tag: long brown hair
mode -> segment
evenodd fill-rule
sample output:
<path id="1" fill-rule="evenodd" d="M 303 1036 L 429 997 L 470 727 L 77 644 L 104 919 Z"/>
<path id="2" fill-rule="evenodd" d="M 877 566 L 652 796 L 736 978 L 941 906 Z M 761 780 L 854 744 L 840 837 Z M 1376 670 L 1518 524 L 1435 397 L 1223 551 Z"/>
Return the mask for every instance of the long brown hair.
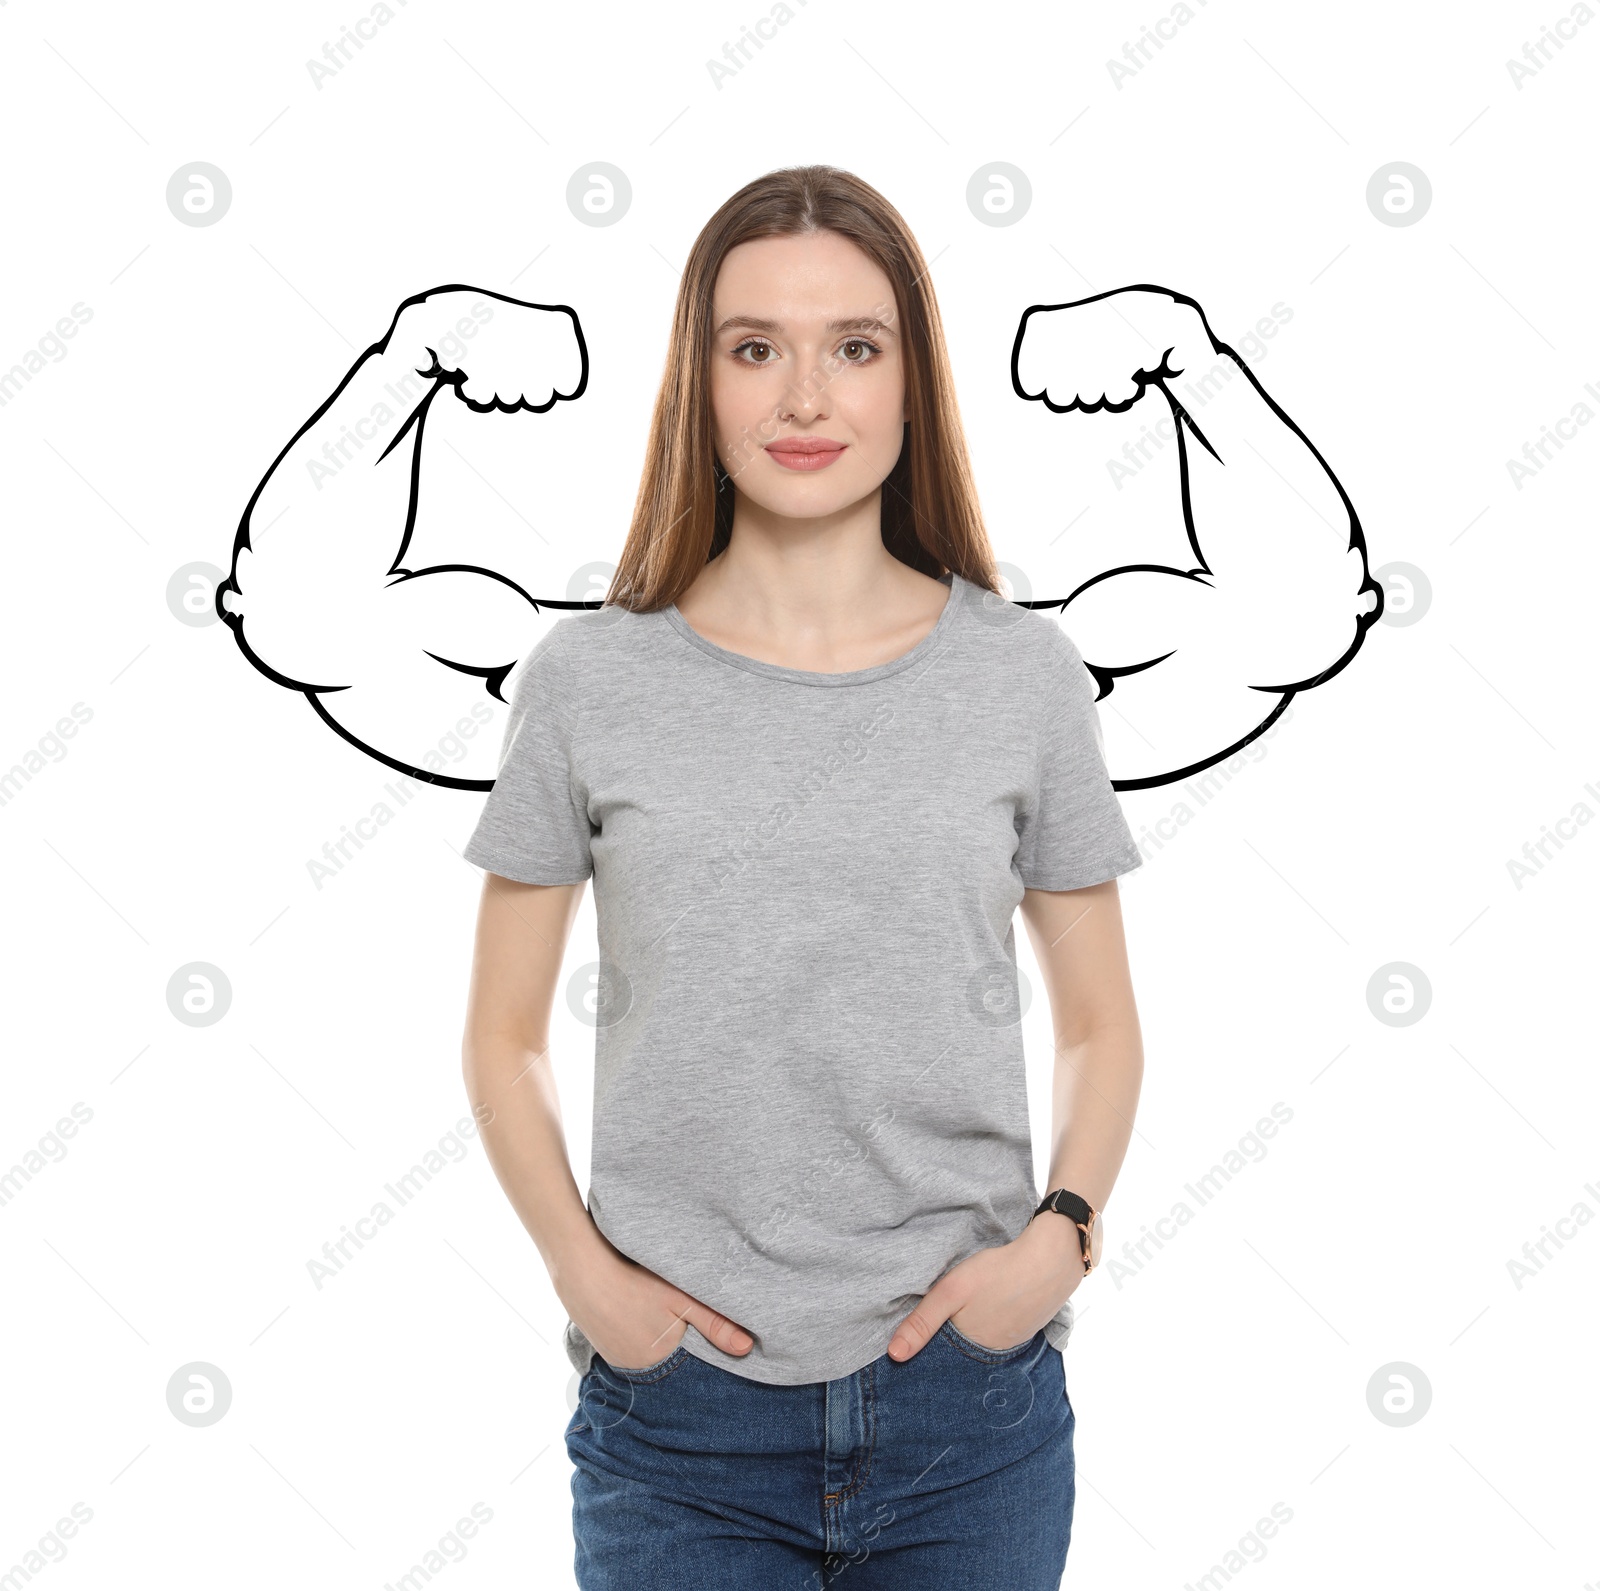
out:
<path id="1" fill-rule="evenodd" d="M 661 386 L 654 407 L 646 457 L 630 528 L 606 601 L 636 611 L 651 611 L 677 599 L 730 540 L 735 490 L 715 451 L 710 393 L 713 291 L 723 259 L 733 247 L 754 239 L 828 231 L 847 237 L 881 268 L 893 285 L 908 404 L 904 445 L 882 488 L 881 533 L 886 550 L 914 569 L 936 577 L 953 570 L 980 587 L 1000 591 L 994 556 L 982 521 L 936 301 L 921 250 L 903 219 L 880 193 L 850 173 L 824 164 L 779 169 L 754 180 L 725 201 L 696 238 L 681 277 Z"/>

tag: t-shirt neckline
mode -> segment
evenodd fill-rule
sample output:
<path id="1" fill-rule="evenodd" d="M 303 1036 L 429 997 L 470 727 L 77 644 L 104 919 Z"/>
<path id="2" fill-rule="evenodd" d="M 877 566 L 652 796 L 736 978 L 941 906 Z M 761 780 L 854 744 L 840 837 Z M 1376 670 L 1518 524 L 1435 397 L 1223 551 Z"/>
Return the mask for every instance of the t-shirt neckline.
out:
<path id="1" fill-rule="evenodd" d="M 901 656 L 865 669 L 833 673 L 801 670 L 775 664 L 726 649 L 712 642 L 690 626 L 673 601 L 659 611 L 674 630 L 692 645 L 721 662 L 757 675 L 813 686 L 836 687 L 866 684 L 892 675 L 920 660 L 939 647 L 953 627 L 958 609 L 965 600 L 971 583 L 952 570 L 941 582 L 950 584 L 950 594 L 934 626 L 915 646 Z"/>

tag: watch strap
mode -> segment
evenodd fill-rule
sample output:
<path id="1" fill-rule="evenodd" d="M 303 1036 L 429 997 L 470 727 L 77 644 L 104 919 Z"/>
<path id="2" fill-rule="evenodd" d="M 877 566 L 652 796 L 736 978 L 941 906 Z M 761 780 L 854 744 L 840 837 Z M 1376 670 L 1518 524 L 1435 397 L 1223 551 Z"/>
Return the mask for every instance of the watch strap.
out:
<path id="1" fill-rule="evenodd" d="M 1048 1210 L 1065 1216 L 1077 1223 L 1086 1224 L 1092 1219 L 1096 1212 L 1082 1197 L 1064 1188 L 1059 1188 L 1046 1195 L 1034 1212 L 1035 1216 Z"/>
<path id="2" fill-rule="evenodd" d="M 1080 1196 L 1064 1188 L 1057 1188 L 1046 1195 L 1034 1212 L 1035 1217 L 1047 1211 L 1060 1214 L 1073 1222 L 1076 1227 L 1086 1275 L 1093 1269 L 1094 1259 L 1091 1250 L 1090 1223 L 1096 1219 L 1097 1213 L 1089 1203 Z"/>

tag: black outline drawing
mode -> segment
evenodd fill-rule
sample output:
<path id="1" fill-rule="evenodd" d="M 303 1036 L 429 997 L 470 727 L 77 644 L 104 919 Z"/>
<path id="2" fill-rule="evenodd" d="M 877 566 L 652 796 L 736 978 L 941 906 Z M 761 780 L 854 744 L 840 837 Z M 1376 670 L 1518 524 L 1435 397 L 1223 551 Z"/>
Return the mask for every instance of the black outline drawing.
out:
<path id="1" fill-rule="evenodd" d="M 386 336 L 363 352 L 330 395 L 284 445 L 260 481 L 245 508 L 235 538 L 229 577 L 216 588 L 215 611 L 232 629 L 241 649 L 256 669 L 280 686 L 301 691 L 321 718 L 339 736 L 384 765 L 416 779 L 452 788 L 489 791 L 494 780 L 465 779 L 420 769 L 361 741 L 325 709 L 320 696 L 348 689 L 347 685 L 305 683 L 285 676 L 259 656 L 245 637 L 244 610 L 236 612 L 228 607 L 228 598 L 244 596 L 239 583 L 240 553 L 252 551 L 251 526 L 256 507 L 269 481 L 297 444 L 317 424 L 372 359 L 386 355 L 404 312 L 448 293 L 465 293 L 526 309 L 563 313 L 570 318 L 580 363 L 580 378 L 571 392 L 554 391 L 546 404 L 473 401 L 462 390 L 470 376 L 462 370 L 445 371 L 431 346 L 432 366 L 417 375 L 433 383 L 374 461 L 381 462 L 413 431 L 409 497 L 402 535 L 387 574 L 390 586 L 436 573 L 467 572 L 505 584 L 527 602 L 533 615 L 543 610 L 597 607 L 597 603 L 535 598 L 499 571 L 471 564 L 439 564 L 409 571 L 402 567 L 415 527 L 421 474 L 422 444 L 426 415 L 433 402 L 446 387 L 454 388 L 458 399 L 476 412 L 548 412 L 559 401 L 577 401 L 587 388 L 589 371 L 588 351 L 577 314 L 570 306 L 541 304 L 459 284 L 449 284 L 409 297 L 398 306 Z M 425 654 L 449 669 L 483 678 L 488 694 L 503 702 L 502 684 L 521 658 L 487 666 L 470 664 L 429 652 Z"/>
<path id="2" fill-rule="evenodd" d="M 321 698 L 349 689 L 350 685 L 290 679 L 258 654 L 245 635 L 249 580 L 240 586 L 241 557 L 254 552 L 251 525 L 263 492 L 296 445 L 311 431 L 373 360 L 386 356 L 406 311 L 432 303 L 445 294 L 466 294 L 527 310 L 567 315 L 575 343 L 580 376 L 570 393 L 553 389 L 547 402 L 473 400 L 464 390 L 472 374 L 443 366 L 436 348 L 425 346 L 432 363 L 414 374 L 431 384 L 372 462 L 380 463 L 409 436 L 411 448 L 407 510 L 398 548 L 384 577 L 387 588 L 433 574 L 468 573 L 502 584 L 527 604 L 530 617 L 546 610 L 595 609 L 602 603 L 536 598 L 496 569 L 450 562 L 410 571 L 402 566 L 416 525 L 425 421 L 432 402 L 448 386 L 474 412 L 548 412 L 559 401 L 577 401 L 588 387 L 588 351 L 577 315 L 570 306 L 540 304 L 455 283 L 407 298 L 397 309 L 386 336 L 364 351 L 332 392 L 281 449 L 251 495 L 236 532 L 230 573 L 216 591 L 216 610 L 253 666 L 275 684 L 302 692 L 320 717 L 336 734 L 382 764 L 414 778 L 452 788 L 489 791 L 493 779 L 469 779 L 418 768 L 361 740 L 329 711 Z M 1172 413 L 1178 446 L 1179 493 L 1185 533 L 1196 563 L 1190 570 L 1149 563 L 1129 563 L 1099 572 L 1064 597 L 1029 600 L 1018 605 L 1066 613 L 1074 599 L 1101 583 L 1127 573 L 1158 573 L 1211 586 L 1213 573 L 1200 546 L 1192 511 L 1187 430 L 1214 460 L 1225 463 L 1167 383 L 1183 373 L 1168 364 L 1174 348 L 1165 348 L 1159 361 L 1128 374 L 1136 390 L 1126 401 L 1052 402 L 1047 384 L 1037 392 L 1026 392 L 1018 370 L 1025 336 L 1035 314 L 1075 309 L 1133 292 L 1160 294 L 1195 313 L 1215 357 L 1231 360 L 1279 422 L 1306 448 L 1333 485 L 1350 521 L 1348 551 L 1360 551 L 1363 580 L 1356 592 L 1353 639 L 1337 660 L 1307 678 L 1280 684 L 1252 684 L 1248 688 L 1279 699 L 1251 732 L 1183 768 L 1143 778 L 1112 779 L 1118 791 L 1174 784 L 1231 757 L 1271 727 L 1297 693 L 1324 683 L 1345 668 L 1383 608 L 1383 592 L 1368 568 L 1365 541 L 1352 503 L 1319 451 L 1266 391 L 1234 349 L 1216 339 L 1196 300 L 1146 283 L 1059 304 L 1036 304 L 1023 311 L 1009 362 L 1013 389 L 1023 400 L 1041 402 L 1054 413 L 1124 412 L 1154 387 L 1163 394 Z M 423 654 L 449 670 L 482 678 L 487 694 L 503 702 L 502 685 L 521 657 L 490 663 L 464 661 L 424 648 Z M 1103 702 L 1121 677 L 1145 672 L 1177 654 L 1171 649 L 1138 662 L 1109 668 L 1084 658 Z M 1370 594 L 1371 610 L 1360 611 Z"/>
<path id="3" fill-rule="evenodd" d="M 1306 447 L 1333 485 L 1349 518 L 1350 538 L 1346 549 L 1360 551 L 1364 578 L 1356 596 L 1373 596 L 1371 610 L 1354 612 L 1355 631 L 1349 646 L 1333 664 L 1300 681 L 1247 687 L 1281 699 L 1252 732 L 1199 761 L 1170 772 L 1141 779 L 1112 779 L 1117 791 L 1151 788 L 1177 783 L 1231 757 L 1268 730 L 1299 691 L 1314 688 L 1340 672 L 1357 652 L 1369 628 L 1382 615 L 1383 589 L 1372 577 L 1359 519 L 1350 498 L 1320 452 L 1294 421 L 1268 394 L 1235 350 L 1215 337 L 1199 303 L 1191 297 L 1151 284 L 1135 284 L 1059 304 L 1034 304 L 1023 312 L 1012 350 L 1010 369 L 1013 390 L 1023 400 L 1042 402 L 1052 413 L 1126 412 L 1153 386 L 1163 394 L 1171 410 L 1178 447 L 1179 493 L 1185 533 L 1197 565 L 1189 571 L 1147 562 L 1121 565 L 1097 573 L 1063 598 L 1035 599 L 1018 604 L 1034 609 L 1058 609 L 1063 613 L 1080 594 L 1105 581 L 1129 572 L 1163 573 L 1181 579 L 1202 581 L 1213 573 L 1200 546 L 1193 516 L 1185 425 L 1217 463 L 1225 463 L 1166 383 L 1184 372 L 1170 368 L 1171 345 L 1164 350 L 1158 363 L 1129 373 L 1137 391 L 1127 401 L 1053 402 L 1045 389 L 1033 394 L 1025 390 L 1017 368 L 1030 320 L 1036 313 L 1069 310 L 1131 292 L 1159 293 L 1196 312 L 1214 356 L 1230 359 L 1280 422 Z M 1176 654 L 1171 650 L 1135 664 L 1112 668 L 1083 659 L 1099 685 L 1098 700 L 1103 701 L 1114 689 L 1116 678 L 1146 671 Z"/>

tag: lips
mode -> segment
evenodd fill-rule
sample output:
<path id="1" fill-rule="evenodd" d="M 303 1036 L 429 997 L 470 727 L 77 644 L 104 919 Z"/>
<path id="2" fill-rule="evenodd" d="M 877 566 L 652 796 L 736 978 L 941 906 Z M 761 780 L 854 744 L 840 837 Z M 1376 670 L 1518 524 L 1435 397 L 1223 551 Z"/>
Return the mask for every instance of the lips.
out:
<path id="1" fill-rule="evenodd" d="M 766 450 L 773 453 L 788 454 L 816 454 L 842 451 L 845 445 L 830 439 L 818 437 L 780 439 L 766 446 Z"/>
<path id="2" fill-rule="evenodd" d="M 827 468 L 841 456 L 847 446 L 831 439 L 820 437 L 789 437 L 768 444 L 765 450 L 771 455 L 775 464 L 786 470 L 798 472 L 815 472 Z"/>

